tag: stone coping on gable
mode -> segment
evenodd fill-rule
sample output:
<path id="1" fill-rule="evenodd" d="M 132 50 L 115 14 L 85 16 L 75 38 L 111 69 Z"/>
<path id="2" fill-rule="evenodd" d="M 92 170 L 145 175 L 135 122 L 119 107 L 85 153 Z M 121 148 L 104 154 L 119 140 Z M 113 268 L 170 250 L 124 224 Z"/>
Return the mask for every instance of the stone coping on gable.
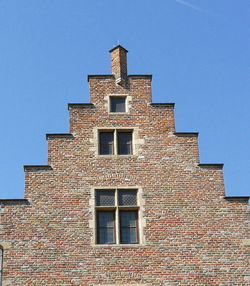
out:
<path id="1" fill-rule="evenodd" d="M 3 208 L 6 205 L 28 205 L 30 204 L 28 200 L 26 199 L 0 199 L 0 203 Z"/>
<path id="2" fill-rule="evenodd" d="M 90 79 L 115 79 L 114 75 L 103 75 L 99 74 L 101 75 L 88 75 L 87 77 L 88 83 Z M 128 75 L 127 78 L 138 79 L 148 79 L 152 80 L 152 74 L 139 74 L 137 75 Z"/>
<path id="3" fill-rule="evenodd" d="M 152 80 L 152 74 L 139 74 L 135 75 L 130 75 L 126 76 L 129 78 L 138 79 L 148 79 Z"/>
<path id="4" fill-rule="evenodd" d="M 198 137 L 199 133 L 200 132 L 174 132 L 174 136 L 175 135 L 179 137 Z"/>
<path id="5" fill-rule="evenodd" d="M 98 74 L 100 75 L 88 75 L 87 78 L 88 83 L 90 79 L 115 79 L 114 75 L 110 74 L 108 75 L 102 74 Z"/>
<path id="6" fill-rule="evenodd" d="M 175 104 L 176 103 L 150 103 L 150 106 L 155 107 L 170 107 L 174 108 Z"/>
<path id="7" fill-rule="evenodd" d="M 224 164 L 222 163 L 201 163 L 197 165 L 199 166 L 199 167 L 207 169 L 223 169 Z"/>
<path id="8" fill-rule="evenodd" d="M 46 140 L 51 139 L 74 139 L 74 136 L 70 133 L 47 133 L 46 136 Z"/>
<path id="9" fill-rule="evenodd" d="M 95 107 L 94 104 L 90 103 L 68 103 L 68 109 L 71 108 L 93 108 Z"/>
<path id="10" fill-rule="evenodd" d="M 248 201 L 250 197 L 250 196 L 224 196 L 224 199 L 229 200 L 244 200 Z"/>
<path id="11" fill-rule="evenodd" d="M 37 171 L 49 171 L 53 170 L 51 166 L 49 165 L 24 165 L 24 170 L 25 172 L 28 171 L 32 172 Z"/>

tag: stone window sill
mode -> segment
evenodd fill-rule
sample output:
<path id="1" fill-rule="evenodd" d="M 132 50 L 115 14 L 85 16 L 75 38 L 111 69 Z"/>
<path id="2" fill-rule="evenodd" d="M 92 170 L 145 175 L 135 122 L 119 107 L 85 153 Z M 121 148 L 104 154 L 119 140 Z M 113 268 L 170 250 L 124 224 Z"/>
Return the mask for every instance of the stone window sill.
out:
<path id="1" fill-rule="evenodd" d="M 134 248 L 145 247 L 145 245 L 141 244 L 96 244 L 92 245 L 92 247 L 99 248 Z"/>
<path id="2" fill-rule="evenodd" d="M 133 157 L 131 158 L 136 157 L 138 156 L 133 154 L 125 155 L 115 155 L 117 154 L 109 155 L 102 155 L 98 154 L 98 157 L 103 158 L 128 158 Z"/>

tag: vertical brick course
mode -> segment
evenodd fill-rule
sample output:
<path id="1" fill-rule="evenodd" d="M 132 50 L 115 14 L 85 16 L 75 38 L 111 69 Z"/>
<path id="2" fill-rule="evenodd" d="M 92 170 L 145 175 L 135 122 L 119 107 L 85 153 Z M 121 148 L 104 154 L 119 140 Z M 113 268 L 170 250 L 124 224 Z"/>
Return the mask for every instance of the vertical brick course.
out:
<path id="1" fill-rule="evenodd" d="M 48 163 L 50 167 L 34 167 L 26 168 L 25 181 L 25 198 L 30 204 L 2 202 L 0 232 L 0 244 L 4 249 L 3 285 L 64 285 L 222 285 L 249 285 L 248 267 L 249 253 L 249 238 L 247 224 L 247 198 L 225 199 L 225 194 L 222 169 L 220 165 L 199 165 L 197 134 L 176 133 L 175 129 L 173 104 L 152 104 L 151 87 L 151 75 L 126 76 L 126 85 L 121 85 L 116 82 L 116 76 L 109 75 L 97 76 L 89 76 L 90 94 L 90 104 L 69 104 L 70 135 L 48 135 Z M 94 217 L 93 190 L 98 187 L 118 187 L 139 187 L 141 194 L 141 212 L 144 219 L 140 221 L 143 240 L 139 245 L 123 245 L 103 246 L 94 244 Z M 104 128 L 126 128 L 136 130 L 135 141 L 137 152 L 130 156 L 99 156 L 96 151 L 98 143 L 97 129 Z M 123 114 L 109 114 L 108 109 L 107 95 L 123 94 L 130 97 L 129 110 Z"/>

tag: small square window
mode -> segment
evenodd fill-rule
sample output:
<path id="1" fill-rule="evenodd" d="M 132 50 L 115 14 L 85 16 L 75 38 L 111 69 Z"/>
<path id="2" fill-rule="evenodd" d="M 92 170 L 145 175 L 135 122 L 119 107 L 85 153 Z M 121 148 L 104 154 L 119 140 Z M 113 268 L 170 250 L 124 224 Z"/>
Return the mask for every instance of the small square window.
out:
<path id="1" fill-rule="evenodd" d="M 126 112 L 126 97 L 110 97 L 110 111 L 113 112 Z"/>

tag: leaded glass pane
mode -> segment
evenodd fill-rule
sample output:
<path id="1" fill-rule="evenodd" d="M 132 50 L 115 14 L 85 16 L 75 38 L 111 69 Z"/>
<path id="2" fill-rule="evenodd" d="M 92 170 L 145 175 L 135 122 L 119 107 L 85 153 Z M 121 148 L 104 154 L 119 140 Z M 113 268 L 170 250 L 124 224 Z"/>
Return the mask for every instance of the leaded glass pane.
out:
<path id="1" fill-rule="evenodd" d="M 136 211 L 120 211 L 120 227 L 121 243 L 138 243 L 137 232 L 137 222 L 138 212 Z"/>
<path id="2" fill-rule="evenodd" d="M 96 206 L 114 206 L 115 204 L 115 191 L 111 190 L 99 190 L 101 191 L 96 191 Z"/>
<path id="3" fill-rule="evenodd" d="M 126 110 L 125 104 L 126 98 L 124 97 L 112 97 L 110 98 L 111 102 L 111 112 L 125 112 Z"/>
<path id="4" fill-rule="evenodd" d="M 120 221 L 121 227 L 136 227 L 137 215 L 137 211 L 121 211 L 120 214 Z"/>
<path id="5" fill-rule="evenodd" d="M 119 153 L 120 155 L 124 155 L 131 154 L 131 145 L 129 144 L 120 144 L 119 147 Z"/>
<path id="6" fill-rule="evenodd" d="M 112 212 L 100 212 L 98 213 L 99 217 L 99 226 L 102 227 L 112 227 L 113 229 L 114 223 L 114 213 Z"/>
<path id="7" fill-rule="evenodd" d="M 137 204 L 137 190 L 119 190 L 119 205 L 122 206 L 136 206 Z"/>
<path id="8" fill-rule="evenodd" d="M 121 231 L 121 243 L 125 244 L 132 243 L 137 243 L 137 233 L 136 228 L 122 228 Z"/>
<path id="9" fill-rule="evenodd" d="M 114 141 L 113 137 L 113 132 L 100 132 L 100 154 L 102 155 L 106 155 L 113 154 L 113 141 Z"/>
<path id="10" fill-rule="evenodd" d="M 107 212 L 101 211 L 97 213 L 98 219 L 98 226 L 97 224 L 98 230 L 98 243 L 101 244 L 106 244 L 113 243 L 115 242 L 114 227 L 114 217 L 115 213 L 116 212 L 112 211 Z"/>
<path id="11" fill-rule="evenodd" d="M 114 229 L 112 228 L 107 228 L 109 229 L 104 228 L 100 228 L 99 233 L 99 243 L 102 244 L 110 244 L 114 243 Z"/>
<path id="12" fill-rule="evenodd" d="M 123 155 L 132 154 L 132 132 L 118 132 L 118 153 L 119 155 Z"/>

